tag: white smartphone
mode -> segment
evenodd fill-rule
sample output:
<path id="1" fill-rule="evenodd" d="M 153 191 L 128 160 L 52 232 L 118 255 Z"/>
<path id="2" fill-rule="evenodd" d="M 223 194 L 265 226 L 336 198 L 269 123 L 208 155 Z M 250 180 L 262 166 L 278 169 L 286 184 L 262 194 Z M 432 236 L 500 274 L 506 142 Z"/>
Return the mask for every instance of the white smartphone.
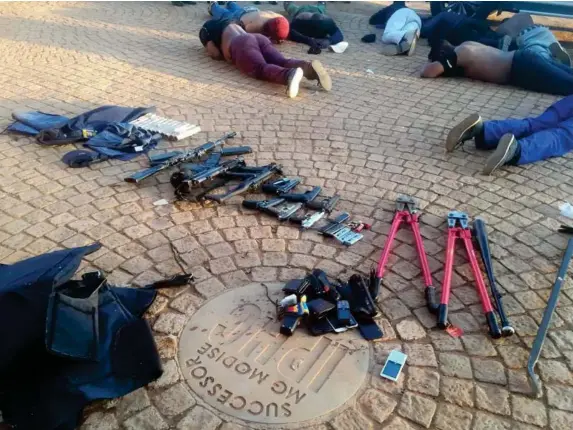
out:
<path id="1" fill-rule="evenodd" d="M 380 376 L 393 381 L 397 381 L 399 376 L 406 361 L 408 355 L 396 350 L 391 351 L 381 372 Z"/>

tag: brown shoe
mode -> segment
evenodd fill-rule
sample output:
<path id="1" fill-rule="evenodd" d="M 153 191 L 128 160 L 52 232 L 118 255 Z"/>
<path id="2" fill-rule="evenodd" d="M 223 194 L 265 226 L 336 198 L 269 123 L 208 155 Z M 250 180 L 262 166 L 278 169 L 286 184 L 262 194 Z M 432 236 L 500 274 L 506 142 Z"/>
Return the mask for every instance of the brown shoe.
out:
<path id="1" fill-rule="evenodd" d="M 332 82 L 330 77 L 328 73 L 320 61 L 314 60 L 305 67 L 305 77 L 310 80 L 318 80 L 319 85 L 322 86 L 325 91 L 330 91 L 332 88 Z"/>

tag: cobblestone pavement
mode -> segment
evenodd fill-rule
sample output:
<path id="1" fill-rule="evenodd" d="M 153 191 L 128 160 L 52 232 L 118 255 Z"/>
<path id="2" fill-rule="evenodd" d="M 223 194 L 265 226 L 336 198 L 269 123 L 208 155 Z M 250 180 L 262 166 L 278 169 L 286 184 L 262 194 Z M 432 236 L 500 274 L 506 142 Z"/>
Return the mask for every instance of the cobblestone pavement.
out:
<path id="1" fill-rule="evenodd" d="M 385 341 L 373 345 L 369 383 L 325 424 L 319 418 L 313 428 L 338 430 L 375 428 L 394 429 L 570 429 L 573 418 L 573 282 L 568 280 L 538 367 L 545 385 L 543 398 L 532 400 L 526 379 L 525 362 L 567 240 L 555 230 L 560 224 L 557 205 L 573 198 L 573 156 L 520 167 L 505 168 L 488 178 L 479 174 L 486 155 L 471 148 L 446 155 L 443 142 L 450 125 L 477 110 L 487 119 L 539 114 L 557 98 L 506 87 L 455 79 L 423 80 L 417 77 L 428 50 L 422 46 L 413 57 L 391 58 L 380 56 L 378 45 L 362 45 L 358 39 L 369 31 L 367 18 L 378 6 L 371 4 L 328 4 L 351 44 L 344 55 L 326 53 L 320 56 L 332 75 L 335 89 L 329 95 L 305 83 L 298 98 L 289 101 L 280 87 L 251 80 L 224 63 L 213 62 L 204 55 L 196 34 L 206 16 L 205 5 L 176 8 L 167 3 L 5 3 L 0 5 L 0 52 L 2 56 L 0 121 L 7 126 L 12 110 L 25 108 L 72 115 L 103 104 L 156 105 L 161 115 L 200 124 L 204 132 L 192 140 L 195 144 L 233 129 L 242 135 L 235 144 L 250 144 L 255 150 L 250 159 L 260 164 L 275 160 L 284 165 L 288 174 L 301 176 L 308 185 L 322 185 L 328 193 L 338 192 L 344 197 L 339 207 L 374 225 L 363 241 L 348 248 L 241 209 L 237 203 L 208 207 L 182 203 L 156 207 L 151 202 L 173 195 L 166 173 L 137 187 L 123 182 L 124 175 L 145 165 L 145 160 L 102 163 L 91 168 L 70 170 L 59 159 L 71 147 L 41 148 L 30 138 L 0 135 L 0 262 L 9 263 L 60 247 L 72 247 L 100 240 L 104 249 L 88 257 L 83 269 L 96 268 L 109 272 L 112 282 L 141 284 L 179 271 L 168 243 L 172 242 L 198 280 L 192 288 L 162 293 L 147 316 L 154 328 L 166 371 L 161 380 L 120 400 L 97 404 L 87 412 L 83 430 L 193 428 L 231 430 L 243 428 L 237 422 L 227 423 L 190 391 L 180 377 L 176 362 L 176 338 L 184 322 L 202 303 L 218 293 L 256 281 L 284 281 L 303 274 L 313 266 L 340 277 L 356 270 L 366 273 L 377 260 L 390 225 L 395 197 L 404 193 L 418 198 L 424 211 L 422 232 L 436 286 L 441 284 L 446 231 L 445 214 L 454 208 L 488 220 L 497 275 L 518 336 L 495 342 L 487 336 L 469 268 L 461 253 L 453 281 L 451 320 L 467 332 L 460 341 L 440 332 L 423 305 L 422 282 L 411 235 L 406 231 L 398 235 L 383 293 L 386 333 Z M 403 349 L 410 357 L 399 383 L 384 383 L 377 375 L 390 349 Z M 280 47 L 286 54 L 307 58 L 306 47 L 288 43 Z"/>

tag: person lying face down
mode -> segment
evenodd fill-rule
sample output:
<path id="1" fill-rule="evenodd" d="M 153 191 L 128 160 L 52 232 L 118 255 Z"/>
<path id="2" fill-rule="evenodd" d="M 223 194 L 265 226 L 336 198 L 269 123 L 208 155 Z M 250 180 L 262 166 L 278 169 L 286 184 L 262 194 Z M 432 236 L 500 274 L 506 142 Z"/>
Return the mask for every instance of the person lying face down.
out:
<path id="1" fill-rule="evenodd" d="M 552 58 L 546 56 L 543 52 L 530 48 L 507 52 L 475 42 L 465 42 L 456 47 L 443 40 L 439 45 L 433 47 L 428 57 L 430 62 L 425 65 L 420 76 L 427 78 L 436 78 L 440 76 L 451 77 L 462 76 L 486 82 L 512 85 L 528 90 L 559 95 L 573 95 L 573 69 Z"/>
<path id="2" fill-rule="evenodd" d="M 568 96 L 556 102 L 538 117 L 521 119 L 511 119 L 487 121 L 483 121 L 480 115 L 476 113 L 469 116 L 452 128 L 448 134 L 446 141 L 446 149 L 449 153 L 468 140 L 474 139 L 477 150 L 494 150 L 485 163 L 483 173 L 488 175 L 504 165 L 522 165 L 553 157 L 560 157 L 573 150 L 573 96 Z"/>
<path id="3" fill-rule="evenodd" d="M 239 6 L 236 2 L 227 2 L 225 7 L 221 6 L 215 1 L 209 3 L 208 11 L 216 20 L 221 18 L 238 20 L 242 23 L 245 30 L 249 33 L 259 33 L 264 35 L 271 39 L 274 43 L 280 43 L 288 38 L 290 27 L 288 20 L 283 16 L 275 12 L 269 11 L 260 11 L 257 7 L 248 5 L 244 7 Z"/>
<path id="4" fill-rule="evenodd" d="M 332 87 L 331 79 L 323 65 L 318 61 L 311 62 L 302 60 L 285 58 L 272 44 L 270 39 L 260 34 L 250 34 L 246 32 L 242 23 L 236 20 L 223 18 L 208 20 L 200 30 L 199 37 L 209 56 L 214 59 L 220 60 L 224 59 L 233 64 L 242 72 L 254 78 L 286 86 L 288 98 L 296 97 L 302 77 L 312 80 L 316 80 L 326 91 L 330 91 Z"/>
<path id="5" fill-rule="evenodd" d="M 326 6 L 323 1 L 315 5 L 307 4 L 299 7 L 292 2 L 284 2 L 284 6 L 290 21 L 290 27 L 289 40 L 299 43 L 303 43 L 311 47 L 309 53 L 319 54 L 321 49 L 331 48 L 331 50 L 338 53 L 342 53 L 348 45 L 344 40 L 342 33 L 333 19 L 325 14 Z"/>

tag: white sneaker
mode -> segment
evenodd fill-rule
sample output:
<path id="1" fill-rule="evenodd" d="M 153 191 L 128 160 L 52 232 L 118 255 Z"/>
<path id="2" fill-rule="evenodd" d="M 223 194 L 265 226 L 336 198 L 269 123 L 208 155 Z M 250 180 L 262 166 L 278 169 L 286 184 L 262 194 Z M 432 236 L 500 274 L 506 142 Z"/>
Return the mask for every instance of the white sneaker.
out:
<path id="1" fill-rule="evenodd" d="M 297 68 L 292 71 L 289 74 L 287 86 L 287 94 L 289 98 L 294 98 L 298 95 L 300 83 L 303 77 L 303 72 L 302 68 Z"/>
<path id="2" fill-rule="evenodd" d="M 329 48 L 332 51 L 339 54 L 344 53 L 347 48 L 349 44 L 345 41 L 342 41 L 338 43 L 333 45 L 330 45 Z"/>

